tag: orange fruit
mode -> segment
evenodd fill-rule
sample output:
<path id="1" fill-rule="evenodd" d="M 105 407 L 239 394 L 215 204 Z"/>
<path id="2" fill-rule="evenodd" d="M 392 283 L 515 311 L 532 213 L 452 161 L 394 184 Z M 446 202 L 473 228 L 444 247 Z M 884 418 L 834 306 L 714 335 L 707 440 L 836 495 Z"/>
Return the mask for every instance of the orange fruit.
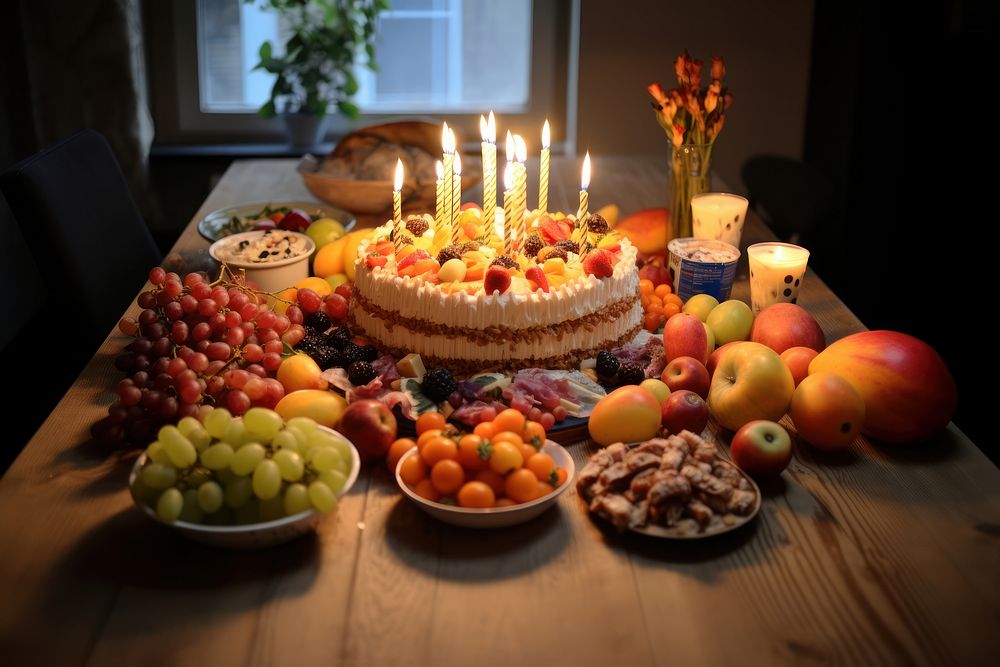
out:
<path id="1" fill-rule="evenodd" d="M 325 279 L 313 276 L 303 279 L 295 284 L 295 290 L 306 288 L 313 290 L 321 297 L 329 295 L 332 291 L 332 287 Z"/>
<path id="2" fill-rule="evenodd" d="M 444 429 L 446 422 L 445 416 L 439 412 L 425 412 L 419 416 L 416 422 L 416 431 L 418 436 L 431 429 Z"/>
<path id="3" fill-rule="evenodd" d="M 521 433 L 524 429 L 526 421 L 524 414 L 513 408 L 509 408 L 500 412 L 493 421 L 494 431 L 499 432 L 510 431 L 514 433 Z"/>

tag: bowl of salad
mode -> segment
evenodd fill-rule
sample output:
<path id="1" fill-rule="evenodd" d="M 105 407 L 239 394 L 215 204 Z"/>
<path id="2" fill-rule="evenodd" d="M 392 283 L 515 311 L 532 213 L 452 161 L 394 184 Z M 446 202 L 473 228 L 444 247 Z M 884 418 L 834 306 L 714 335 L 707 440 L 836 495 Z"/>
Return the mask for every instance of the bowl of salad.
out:
<path id="1" fill-rule="evenodd" d="M 231 235 L 254 230 L 279 230 L 305 233 L 313 223 L 323 221 L 322 226 L 339 230 L 341 234 L 355 227 L 356 219 L 352 214 L 340 208 L 316 202 L 298 201 L 273 201 L 271 202 L 257 202 L 222 208 L 211 212 L 198 222 L 198 231 L 207 240 L 213 242 Z"/>

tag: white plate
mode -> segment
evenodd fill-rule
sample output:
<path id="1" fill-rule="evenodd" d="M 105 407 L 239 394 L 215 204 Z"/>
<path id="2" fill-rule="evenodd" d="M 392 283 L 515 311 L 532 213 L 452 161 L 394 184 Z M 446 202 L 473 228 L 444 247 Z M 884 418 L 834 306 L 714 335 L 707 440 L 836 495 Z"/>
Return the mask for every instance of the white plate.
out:
<path id="1" fill-rule="evenodd" d="M 561 467 L 567 471 L 567 479 L 565 483 L 547 495 L 529 502 L 506 507 L 494 508 L 465 508 L 432 502 L 416 494 L 400 477 L 400 468 L 404 459 L 419 454 L 415 448 L 411 450 L 401 458 L 396 469 L 396 481 L 403 493 L 423 511 L 438 520 L 458 526 L 484 529 L 506 527 L 526 522 L 538 516 L 555 504 L 559 496 L 574 483 L 575 471 L 575 464 L 569 452 L 561 446 L 547 439 L 541 450 L 551 456 L 556 466 Z"/>
<path id="2" fill-rule="evenodd" d="M 197 227 L 200 234 L 208 241 L 216 241 L 234 233 L 249 231 L 257 220 L 256 215 L 266 208 L 296 208 L 306 211 L 310 216 L 329 217 L 341 223 L 347 232 L 356 225 L 356 219 L 352 214 L 342 209 L 319 202 L 295 201 L 270 201 L 268 202 L 257 202 L 218 209 L 209 213 L 199 221 Z M 240 219 L 240 228 L 230 230 L 225 227 L 234 217 Z"/>
<path id="3" fill-rule="evenodd" d="M 242 550 L 263 548 L 283 543 L 302 535 L 315 528 L 325 514 L 312 510 L 272 521 L 254 524 L 227 526 L 212 526 L 181 521 L 165 522 L 159 518 L 154 510 L 133 496 L 133 501 L 150 518 L 179 532 L 189 538 L 212 546 Z M 346 483 L 337 498 L 344 496 L 357 480 L 361 464 L 359 454 L 351 441 L 338 432 L 324 426 L 316 425 L 343 440 L 349 444 L 352 455 L 352 464 Z M 139 471 L 147 458 L 144 452 L 136 461 L 129 477 L 129 488 L 131 488 Z"/>

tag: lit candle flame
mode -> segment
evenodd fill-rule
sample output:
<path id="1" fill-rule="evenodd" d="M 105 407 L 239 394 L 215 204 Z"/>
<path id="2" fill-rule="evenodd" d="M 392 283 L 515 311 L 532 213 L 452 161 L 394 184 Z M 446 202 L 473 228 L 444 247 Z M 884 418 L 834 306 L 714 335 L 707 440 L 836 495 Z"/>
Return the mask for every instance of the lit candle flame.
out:
<path id="1" fill-rule="evenodd" d="M 514 176 L 513 178 L 513 162 L 508 162 L 505 168 L 503 177 L 505 190 L 510 191 L 513 187 Z"/>
<path id="2" fill-rule="evenodd" d="M 526 145 L 524 139 L 519 135 L 514 135 L 515 149 L 515 158 L 517 161 L 522 163 L 526 161 L 527 153 Z"/>
<path id="3" fill-rule="evenodd" d="M 542 133 L 542 147 L 546 149 L 550 148 L 550 128 L 548 120 L 546 119 L 543 126 Z"/>
<path id="4" fill-rule="evenodd" d="M 583 191 L 588 189 L 591 177 L 591 162 L 588 150 L 584 159 L 582 168 L 581 187 Z"/>
<path id="5" fill-rule="evenodd" d="M 776 246 L 774 250 L 774 259 L 781 262 L 783 254 L 783 246 Z"/>
<path id="6" fill-rule="evenodd" d="M 516 145 L 513 136 L 508 129 L 506 136 L 506 140 L 505 141 L 506 145 L 505 149 L 507 162 L 509 163 L 516 159 L 515 153 L 516 151 Z"/>
<path id="7" fill-rule="evenodd" d="M 454 163 L 454 175 L 459 176 L 461 175 L 462 168 L 461 167 L 461 158 L 459 153 L 456 153 Z"/>
<path id="8" fill-rule="evenodd" d="M 456 139 L 453 131 L 448 127 L 446 121 L 443 125 L 442 138 L 442 145 L 444 153 L 454 153 L 456 146 Z"/>
<path id="9" fill-rule="evenodd" d="M 488 135 L 487 141 L 494 144 L 496 143 L 496 123 L 494 113 L 491 109 L 488 117 L 488 121 L 487 125 Z"/>
<path id="10" fill-rule="evenodd" d="M 480 114 L 479 124 L 481 133 L 482 141 L 486 142 L 489 141 L 488 136 L 488 129 L 486 120 L 484 116 Z"/>
<path id="11" fill-rule="evenodd" d="M 394 183 L 394 191 L 397 192 L 401 191 L 402 186 L 404 179 L 403 167 L 401 159 L 397 159 L 397 163 L 395 172 Z"/>
<path id="12" fill-rule="evenodd" d="M 439 160 L 435 162 L 436 173 L 438 181 L 444 179 L 444 171 L 442 162 Z"/>

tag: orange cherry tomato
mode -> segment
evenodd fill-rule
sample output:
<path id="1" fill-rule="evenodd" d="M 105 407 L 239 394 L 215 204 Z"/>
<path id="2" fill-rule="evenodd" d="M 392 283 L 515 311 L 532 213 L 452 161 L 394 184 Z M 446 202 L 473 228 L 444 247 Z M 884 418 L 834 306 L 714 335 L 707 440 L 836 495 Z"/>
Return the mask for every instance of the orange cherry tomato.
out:
<path id="1" fill-rule="evenodd" d="M 425 445 L 432 439 L 441 435 L 442 431 L 439 429 L 430 429 L 419 435 L 417 442 L 418 448 L 422 451 Z"/>
<path id="2" fill-rule="evenodd" d="M 560 466 L 556 468 L 557 479 L 556 488 L 558 488 L 565 484 L 568 478 L 568 474 L 566 470 Z"/>
<path id="3" fill-rule="evenodd" d="M 523 463 L 523 455 L 519 445 L 504 441 L 497 442 L 493 441 L 493 451 L 489 461 L 489 465 L 492 470 L 500 475 L 504 475 L 521 467 Z"/>
<path id="4" fill-rule="evenodd" d="M 397 464 L 404 454 L 411 449 L 416 448 L 417 444 L 414 440 L 407 438 L 400 438 L 393 442 L 387 454 L 387 464 L 390 472 L 394 472 Z"/>
<path id="5" fill-rule="evenodd" d="M 486 443 L 484 439 L 480 436 L 475 434 L 467 434 L 460 439 L 458 444 L 457 459 L 466 470 L 475 472 L 486 468 L 488 464 L 489 452 L 489 446 L 483 447 Z M 483 454 L 486 454 L 486 458 L 483 458 Z"/>
<path id="6" fill-rule="evenodd" d="M 555 490 L 554 486 L 548 483 L 539 481 L 538 484 L 538 496 L 539 498 L 547 495 Z"/>
<path id="7" fill-rule="evenodd" d="M 439 461 L 433 465 L 430 475 L 430 479 L 434 489 L 443 495 L 450 495 L 459 490 L 465 481 L 465 474 L 460 464 L 456 460 L 450 459 L 439 460 Z"/>
<path id="8" fill-rule="evenodd" d="M 415 487 L 420 481 L 426 478 L 428 468 L 426 464 L 419 455 L 412 454 L 405 457 L 400 465 L 399 475 L 402 480 L 411 487 Z"/>
<path id="9" fill-rule="evenodd" d="M 438 502 L 441 496 L 440 495 L 433 486 L 431 480 L 425 478 L 418 483 L 413 489 L 416 494 L 424 498 L 433 502 Z"/>
<path id="10" fill-rule="evenodd" d="M 639 282 L 640 292 L 642 295 L 646 295 L 653 294 L 655 290 L 653 283 L 647 279 L 641 279 Z"/>
<path id="11" fill-rule="evenodd" d="M 523 444 L 523 440 L 519 434 L 519 432 L 505 431 L 498 433 L 491 438 L 491 443 L 494 444 L 501 442 L 507 442 L 515 445 L 519 447 Z"/>
<path id="12" fill-rule="evenodd" d="M 544 443 L 546 439 L 546 432 L 544 428 L 540 423 L 532 421 L 528 421 L 525 426 L 524 430 L 521 435 L 523 442 L 531 444 L 539 449 Z"/>
<path id="13" fill-rule="evenodd" d="M 496 496 L 501 496 L 504 492 L 505 481 L 502 476 L 491 469 L 487 468 L 479 471 L 475 475 L 475 480 L 483 482 L 490 486 Z"/>
<path id="14" fill-rule="evenodd" d="M 464 483 L 457 493 L 457 499 L 459 506 L 463 507 L 478 508 L 484 508 L 493 507 L 496 501 L 495 493 L 489 485 L 483 482 L 474 480 Z"/>
<path id="15" fill-rule="evenodd" d="M 662 284 L 655 287 L 654 294 L 658 297 L 662 299 L 672 292 L 671 288 L 666 284 Z"/>
<path id="16" fill-rule="evenodd" d="M 416 429 L 418 436 L 428 430 L 433 429 L 443 430 L 446 424 L 446 418 L 441 412 L 427 412 L 420 415 L 416 422 Z"/>
<path id="17" fill-rule="evenodd" d="M 552 458 L 549 454 L 542 452 L 538 452 L 528 459 L 525 464 L 525 467 L 532 471 L 539 481 L 548 483 L 554 485 L 557 481 L 556 466 Z"/>
<path id="18" fill-rule="evenodd" d="M 538 449 L 532 445 L 527 443 L 523 443 L 520 447 L 524 461 L 526 462 L 533 456 L 538 453 Z"/>
<path id="19" fill-rule="evenodd" d="M 505 478 L 505 492 L 506 496 L 519 503 L 527 502 L 533 500 L 538 497 L 539 483 L 533 472 L 525 468 L 516 469 Z"/>
<path id="20" fill-rule="evenodd" d="M 473 432 L 485 440 L 491 439 L 496 432 L 492 423 L 493 422 L 481 422 L 475 426 Z"/>
<path id="21" fill-rule="evenodd" d="M 509 408 L 500 412 L 493 421 L 494 430 L 498 433 L 505 431 L 510 431 L 516 433 L 521 433 L 524 428 L 526 420 L 524 414 L 513 408 Z"/>
<path id="22" fill-rule="evenodd" d="M 665 318 L 668 319 L 674 315 L 678 314 L 681 310 L 681 307 L 677 304 L 672 302 L 668 302 L 663 306 L 662 313 Z"/>
<path id="23" fill-rule="evenodd" d="M 431 439 L 427 442 L 421 451 L 421 455 L 427 465 L 431 467 L 435 466 L 439 462 L 445 460 L 457 460 L 457 444 L 449 438 L 443 436 L 439 436 Z M 446 494 L 449 492 L 441 492 Z"/>
<path id="24" fill-rule="evenodd" d="M 664 304 L 669 303 L 675 303 L 679 307 L 683 305 L 682 299 L 676 294 L 671 293 L 666 296 L 663 300 Z"/>

